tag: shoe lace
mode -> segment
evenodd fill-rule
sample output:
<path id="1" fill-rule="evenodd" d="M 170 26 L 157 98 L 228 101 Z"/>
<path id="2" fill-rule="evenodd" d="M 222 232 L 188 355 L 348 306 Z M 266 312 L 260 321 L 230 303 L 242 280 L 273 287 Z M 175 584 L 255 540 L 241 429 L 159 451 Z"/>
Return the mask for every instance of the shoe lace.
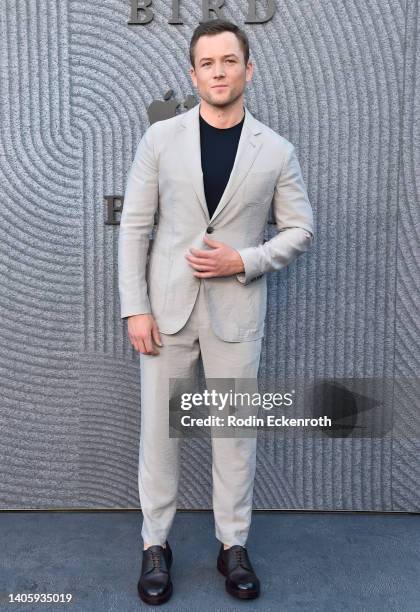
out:
<path id="1" fill-rule="evenodd" d="M 160 552 L 156 550 L 152 550 L 151 553 L 151 557 L 154 569 L 161 569 L 161 554 Z"/>
<path id="2" fill-rule="evenodd" d="M 246 566 L 248 565 L 247 560 L 246 552 L 245 548 L 241 547 L 239 547 L 234 550 L 236 558 L 237 563 Z"/>

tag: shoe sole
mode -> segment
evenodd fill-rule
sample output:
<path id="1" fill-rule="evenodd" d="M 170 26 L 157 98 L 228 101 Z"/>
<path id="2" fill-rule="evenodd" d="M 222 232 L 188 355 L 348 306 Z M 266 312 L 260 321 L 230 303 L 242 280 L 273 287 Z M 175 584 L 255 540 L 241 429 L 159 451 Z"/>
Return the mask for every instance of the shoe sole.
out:
<path id="1" fill-rule="evenodd" d="M 231 588 L 227 580 L 226 579 L 225 584 L 226 591 L 231 595 L 237 598 L 242 599 L 253 599 L 258 597 L 261 591 L 257 590 L 249 591 L 244 591 Z M 227 571 L 223 564 L 217 559 L 217 568 L 222 575 L 226 577 L 227 575 Z"/>

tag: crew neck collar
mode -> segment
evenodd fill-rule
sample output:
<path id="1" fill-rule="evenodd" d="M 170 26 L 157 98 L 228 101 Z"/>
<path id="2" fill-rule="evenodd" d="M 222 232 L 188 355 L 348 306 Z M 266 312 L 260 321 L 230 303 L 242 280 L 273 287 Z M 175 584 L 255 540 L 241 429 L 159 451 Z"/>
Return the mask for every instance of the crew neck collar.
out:
<path id="1" fill-rule="evenodd" d="M 212 125 L 207 122 L 202 116 L 200 112 L 199 111 L 199 116 L 200 122 L 202 122 L 214 130 L 218 131 L 223 132 L 237 128 L 244 122 L 245 118 L 245 109 L 243 106 L 244 114 L 241 120 L 241 121 L 234 125 L 226 128 L 219 128 Z"/>

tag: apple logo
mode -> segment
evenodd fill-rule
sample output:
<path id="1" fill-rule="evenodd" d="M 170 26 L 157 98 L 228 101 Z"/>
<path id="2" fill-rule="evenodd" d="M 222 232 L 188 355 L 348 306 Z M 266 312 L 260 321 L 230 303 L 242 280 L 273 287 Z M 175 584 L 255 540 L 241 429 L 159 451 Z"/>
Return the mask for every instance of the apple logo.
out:
<path id="1" fill-rule="evenodd" d="M 165 93 L 162 100 L 153 100 L 151 104 L 147 107 L 147 112 L 150 124 L 152 124 L 158 121 L 168 119 L 174 117 L 176 114 L 176 109 L 181 105 L 175 99 L 171 99 L 174 93 L 172 88 Z M 188 95 L 184 101 L 183 105 L 188 111 L 198 103 L 193 95 Z"/>
<path id="2" fill-rule="evenodd" d="M 155 100 L 151 103 L 147 109 L 148 117 L 151 125 L 152 124 L 157 121 L 164 120 L 175 116 L 177 107 L 180 105 L 175 99 L 171 99 L 174 90 L 170 89 L 163 95 L 164 100 Z"/>

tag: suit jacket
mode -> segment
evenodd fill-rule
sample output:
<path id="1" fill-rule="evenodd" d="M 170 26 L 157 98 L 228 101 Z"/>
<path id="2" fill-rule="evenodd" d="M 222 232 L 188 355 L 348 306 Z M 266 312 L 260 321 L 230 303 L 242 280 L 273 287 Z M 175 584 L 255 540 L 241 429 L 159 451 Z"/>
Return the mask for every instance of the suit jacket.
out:
<path id="1" fill-rule="evenodd" d="M 211 219 L 206 205 L 201 164 L 199 118 L 199 103 L 190 110 L 172 118 L 156 122 L 147 128 L 138 146 L 128 177 L 119 229 L 118 260 L 121 318 L 144 313 L 152 313 L 162 334 L 174 334 L 182 328 L 192 311 L 200 283 L 204 282 L 213 332 L 227 342 L 248 341 L 263 337 L 267 296 L 266 273 L 283 268 L 309 247 L 314 237 L 313 214 L 294 147 L 290 142 L 259 121 L 245 108 L 245 116 L 234 165 L 224 193 Z M 202 237 L 207 233 L 210 238 L 227 243 L 239 251 L 244 263 L 244 272 L 226 277 L 197 278 L 185 257 L 191 247 L 207 249 Z M 278 232 L 271 240 L 264 241 L 264 234 L 270 210 L 271 205 Z M 154 236 L 149 245 L 156 213 L 157 219 Z"/>

